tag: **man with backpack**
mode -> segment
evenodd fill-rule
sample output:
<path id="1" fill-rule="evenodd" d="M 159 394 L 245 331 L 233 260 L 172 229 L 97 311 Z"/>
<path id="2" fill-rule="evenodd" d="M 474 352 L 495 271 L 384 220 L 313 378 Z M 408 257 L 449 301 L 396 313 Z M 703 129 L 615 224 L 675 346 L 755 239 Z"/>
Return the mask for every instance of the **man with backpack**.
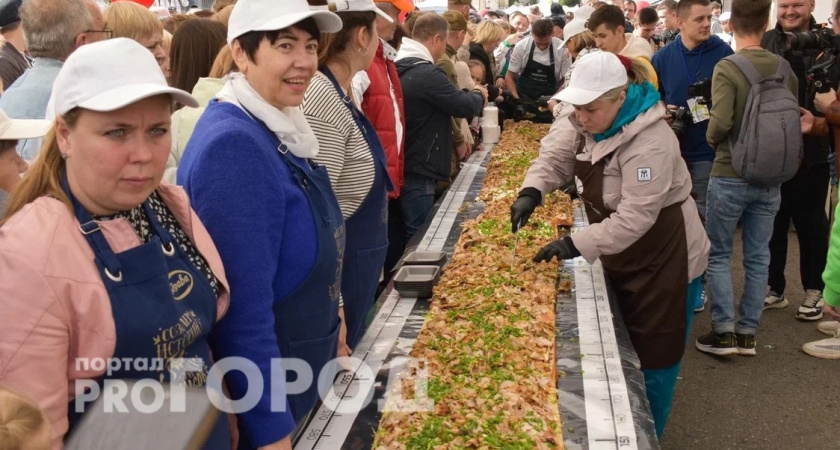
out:
<path id="1" fill-rule="evenodd" d="M 775 221 L 773 234 L 769 244 L 771 257 L 764 309 L 779 309 L 787 306 L 785 268 L 788 255 L 788 242 L 791 220 L 796 230 L 800 253 L 799 270 L 802 285 L 805 291 L 795 317 L 804 321 L 816 321 L 822 318 L 824 301 L 822 294 L 824 284 L 821 275 L 825 267 L 828 249 L 829 225 L 825 205 L 829 187 L 830 169 L 828 161 L 830 145 L 827 138 L 815 136 L 804 136 L 804 158 L 799 173 L 781 187 L 781 205 Z M 807 49 L 788 45 L 788 32 L 803 33 L 818 27 L 813 15 L 816 5 L 815 0 L 777 0 L 778 15 L 776 28 L 766 32 L 761 42 L 762 47 L 786 59 L 799 79 L 798 93 L 800 105 L 814 113 L 814 89 L 807 80 L 806 71 L 824 62 L 828 52 L 815 48 Z M 829 70 L 837 71 L 836 65 Z"/>
<path id="2" fill-rule="evenodd" d="M 715 68 L 712 80 L 712 110 L 707 132 L 707 139 L 715 154 L 708 190 L 706 228 L 711 244 L 707 281 L 711 302 L 712 331 L 696 340 L 696 346 L 700 351 L 718 355 L 756 355 L 755 336 L 763 308 L 770 255 L 768 244 L 773 231 L 774 218 L 781 202 L 780 185 L 796 173 L 802 157 L 801 134 L 813 125 L 813 116 L 808 113 L 801 119 L 798 101 L 798 80 L 787 61 L 762 48 L 760 44 L 771 6 L 771 0 L 733 0 L 731 21 L 739 51 L 721 61 Z M 740 319 L 736 324 L 730 262 L 736 228 L 740 220 L 742 224 L 745 279 L 744 292 L 740 304 Z"/>

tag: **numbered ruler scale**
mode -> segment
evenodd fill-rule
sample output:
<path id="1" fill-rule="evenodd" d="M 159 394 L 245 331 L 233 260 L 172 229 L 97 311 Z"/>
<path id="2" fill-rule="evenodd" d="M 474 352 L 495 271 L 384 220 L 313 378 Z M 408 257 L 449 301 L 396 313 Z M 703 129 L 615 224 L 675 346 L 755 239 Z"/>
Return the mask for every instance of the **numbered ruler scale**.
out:
<path id="1" fill-rule="evenodd" d="M 573 261 L 575 268 L 575 283 L 580 345 L 582 377 L 584 386 L 588 444 L 589 450 L 624 449 L 636 449 L 636 434 L 627 386 L 623 371 L 602 267 L 599 261 L 591 266 L 581 259 Z"/>
<path id="2" fill-rule="evenodd" d="M 310 422 L 298 435 L 294 446 L 294 450 L 334 450 L 341 449 L 359 414 L 359 403 L 367 404 L 373 397 L 375 385 L 374 378 L 389 357 L 416 303 L 416 298 L 401 298 L 396 291 L 392 290 L 352 355 L 363 361 L 370 370 L 360 370 L 358 362 L 352 372 L 343 372 L 334 383 L 329 394 L 311 418 Z M 458 177 L 448 191 L 417 248 L 421 251 L 441 251 L 450 237 L 460 210 L 466 199 L 474 180 L 484 170 L 482 166 L 492 150 L 492 146 L 486 146 L 484 151 L 474 153 L 464 165 Z M 390 362 L 393 366 L 388 378 L 394 379 L 399 373 L 399 363 Z"/>

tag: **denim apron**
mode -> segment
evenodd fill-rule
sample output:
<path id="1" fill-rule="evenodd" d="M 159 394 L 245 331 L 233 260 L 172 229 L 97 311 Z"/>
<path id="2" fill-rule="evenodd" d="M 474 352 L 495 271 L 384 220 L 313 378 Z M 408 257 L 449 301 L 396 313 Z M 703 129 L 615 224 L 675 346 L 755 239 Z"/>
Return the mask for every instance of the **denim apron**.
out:
<path id="1" fill-rule="evenodd" d="M 387 252 L 388 242 L 388 207 L 387 192 L 395 189 L 388 174 L 385 152 L 373 126 L 347 95 L 343 95 L 343 101 L 352 114 L 357 125 L 362 132 L 373 156 L 374 168 L 374 181 L 368 194 L 363 202 L 352 216 L 346 219 L 346 243 L 342 277 L 342 292 L 344 303 L 344 313 L 347 326 L 347 345 L 354 349 L 363 335 L 367 316 L 373 304 Z M 328 68 L 322 67 L 321 71 L 332 83 L 339 94 L 344 92 Z"/>
<path id="2" fill-rule="evenodd" d="M 307 198 L 314 217 L 317 237 L 317 254 L 313 268 L 304 280 L 288 295 L 273 302 L 275 332 L 281 357 L 285 359 L 296 358 L 305 361 L 312 370 L 313 382 L 305 392 L 287 396 L 289 410 L 297 425 L 313 409 L 319 398 L 318 381 L 323 375 L 326 385 L 331 386 L 335 376 L 338 339 L 340 323 L 338 314 L 345 240 L 345 228 L 343 218 L 332 188 L 326 169 L 310 160 L 295 157 L 272 131 L 258 119 L 254 119 L 258 123 L 277 146 L 278 154 Z M 247 441 L 247 435 L 240 425 L 239 449 L 254 448 Z M 294 382 L 298 378 L 289 371 L 289 377 L 285 382 Z M 291 369 L 283 361 L 282 365 L 285 370 Z"/>
<path id="3" fill-rule="evenodd" d="M 180 375 L 178 380 L 190 386 L 203 386 L 206 382 L 206 375 L 212 363 L 208 338 L 211 328 L 216 322 L 217 296 L 206 277 L 193 265 L 172 236 L 161 224 L 147 199 L 142 205 L 154 232 L 149 242 L 115 255 L 102 233 L 99 225 L 71 193 L 65 175 L 62 182 L 65 193 L 71 201 L 80 230 L 94 252 L 96 264 L 109 297 L 115 325 L 116 343 L 112 359 L 130 358 L 134 363 L 127 367 L 123 365 L 100 378 L 100 383 L 107 379 L 151 379 L 170 383 L 170 369 Z M 227 416 L 223 413 L 213 429 L 204 448 L 224 448 L 230 444 Z M 180 371 L 171 364 L 174 358 L 197 358 L 204 365 L 204 371 L 192 373 Z M 72 428 L 80 417 L 71 401 L 69 416 Z M 155 359 L 165 360 L 163 370 L 153 370 L 151 362 Z M 146 359 L 145 369 L 135 363 Z"/>

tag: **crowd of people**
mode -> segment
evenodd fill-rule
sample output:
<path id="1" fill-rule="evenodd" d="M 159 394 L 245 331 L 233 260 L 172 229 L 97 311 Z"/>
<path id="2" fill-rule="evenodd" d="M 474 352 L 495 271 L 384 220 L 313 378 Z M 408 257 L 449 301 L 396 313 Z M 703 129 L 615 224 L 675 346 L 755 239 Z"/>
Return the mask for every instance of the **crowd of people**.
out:
<path id="1" fill-rule="evenodd" d="M 310 368 L 310 379 L 329 379 L 350 364 L 375 300 L 465 160 L 482 145 L 481 117 L 486 106 L 498 106 L 500 117 L 552 124 L 511 208 L 511 229 L 518 233 L 549 192 L 563 189 L 583 201 L 590 226 L 546 246 L 533 258 L 537 262 L 580 257 L 602 261 L 642 367 L 657 434 L 663 434 L 693 315 L 711 303 L 711 330 L 694 343 L 699 351 L 717 355 L 754 355 L 761 313 L 798 301 L 797 320 L 840 319 L 840 227 L 831 232 L 826 198 L 837 181 L 833 152 L 840 123 L 840 97 L 832 90 L 817 88 L 806 73 L 840 51 L 791 46 L 787 33 L 815 30 L 814 0 L 779 0 L 775 27 L 769 31 L 771 0 L 731 0 L 731 12 L 708 0 L 666 0 L 653 7 L 645 1 L 592 1 L 570 11 L 554 3 L 548 16 L 535 7 L 523 12 L 476 11 L 467 0 L 450 0 L 446 13 L 421 12 L 408 0 L 216 0 L 211 10 L 180 13 L 123 0 L 101 7 L 92 0 L 0 0 L 0 212 L 0 413 L 0 440 L 31 448 L 54 447 L 70 436 L 84 412 L 68 407 L 80 380 L 147 379 L 204 386 L 213 363 L 230 357 L 251 361 L 263 379 L 256 405 L 213 424 L 207 448 L 285 449 L 319 400 L 318 382 L 301 387 L 274 372 L 279 368 L 298 373 L 289 361 L 301 361 Z M 840 360 L 840 321 L 819 321 L 818 330 L 835 337 L 802 345 L 806 354 Z M 730 265 L 737 227 L 744 242 L 745 285 L 736 322 Z M 786 292 L 785 267 L 791 221 L 799 238 L 802 292 Z M 229 371 L 224 385 L 233 400 L 247 397 L 255 382 L 243 371 Z M 136 364 L 98 367 L 90 360 L 132 361 Z M 840 32 L 840 1 L 830 23 Z M 836 88 L 836 63 L 824 72 Z M 195 361 L 187 373 L 175 360 Z"/>

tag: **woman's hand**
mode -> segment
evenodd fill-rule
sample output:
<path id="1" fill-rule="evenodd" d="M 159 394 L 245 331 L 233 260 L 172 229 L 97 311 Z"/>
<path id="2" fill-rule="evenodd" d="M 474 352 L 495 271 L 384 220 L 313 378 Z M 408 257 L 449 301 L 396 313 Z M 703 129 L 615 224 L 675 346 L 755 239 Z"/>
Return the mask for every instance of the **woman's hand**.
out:
<path id="1" fill-rule="evenodd" d="M 800 107 L 800 111 L 801 117 L 800 119 L 801 123 L 801 131 L 803 135 L 811 133 L 814 123 L 814 118 L 813 114 L 809 111 L 805 109 Z"/>
<path id="2" fill-rule="evenodd" d="M 830 305 L 826 304 L 824 307 L 823 312 L 827 315 L 834 320 L 839 320 L 840 322 L 840 311 L 836 308 Z"/>
<path id="3" fill-rule="evenodd" d="M 341 321 L 338 346 L 337 356 L 340 366 L 345 370 L 352 370 L 352 364 L 348 359 L 352 354 L 352 349 L 347 344 L 347 329 L 343 305 L 339 310 L 339 316 Z"/>
<path id="4" fill-rule="evenodd" d="M 517 33 L 517 34 L 510 35 L 505 41 L 510 47 L 514 46 L 519 42 L 522 40 L 522 36 Z"/>
<path id="5" fill-rule="evenodd" d="M 503 90 L 506 86 L 505 79 L 500 77 L 495 80 L 495 86 L 501 90 Z"/>
<path id="6" fill-rule="evenodd" d="M 833 102 L 838 99 L 836 93 L 834 89 L 833 89 L 826 93 L 817 94 L 814 101 L 815 109 L 821 113 L 825 113 Z"/>

